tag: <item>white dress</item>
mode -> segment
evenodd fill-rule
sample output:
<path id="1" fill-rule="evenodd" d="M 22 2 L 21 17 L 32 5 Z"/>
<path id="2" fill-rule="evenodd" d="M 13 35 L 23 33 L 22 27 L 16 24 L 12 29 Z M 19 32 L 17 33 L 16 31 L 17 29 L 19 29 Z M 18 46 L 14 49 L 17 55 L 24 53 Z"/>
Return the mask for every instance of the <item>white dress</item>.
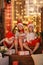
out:
<path id="1" fill-rule="evenodd" d="M 26 38 L 27 42 L 28 42 L 37 38 L 36 34 L 32 32 L 31 33 L 27 33 Z"/>

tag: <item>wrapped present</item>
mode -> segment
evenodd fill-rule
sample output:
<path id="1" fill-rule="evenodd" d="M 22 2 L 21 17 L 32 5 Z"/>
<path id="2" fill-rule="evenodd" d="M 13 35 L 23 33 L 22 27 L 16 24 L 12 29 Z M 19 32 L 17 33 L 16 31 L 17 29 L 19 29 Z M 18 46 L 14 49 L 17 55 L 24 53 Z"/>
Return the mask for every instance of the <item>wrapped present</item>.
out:
<path id="1" fill-rule="evenodd" d="M 18 65 L 18 61 L 14 61 L 13 60 L 12 65 Z"/>
<path id="2" fill-rule="evenodd" d="M 20 51 L 19 50 L 18 55 L 24 55 L 24 51 Z"/>
<path id="3" fill-rule="evenodd" d="M 29 51 L 25 51 L 24 54 L 25 55 L 29 55 Z"/>
<path id="4" fill-rule="evenodd" d="M 15 49 L 10 49 L 12 50 L 12 54 L 15 54 Z"/>
<path id="5" fill-rule="evenodd" d="M 9 50 L 4 54 L 6 54 L 10 55 L 15 54 L 15 49 L 11 49 Z"/>
<path id="6" fill-rule="evenodd" d="M 19 50 L 18 55 L 29 55 L 29 51 L 20 51 Z"/>

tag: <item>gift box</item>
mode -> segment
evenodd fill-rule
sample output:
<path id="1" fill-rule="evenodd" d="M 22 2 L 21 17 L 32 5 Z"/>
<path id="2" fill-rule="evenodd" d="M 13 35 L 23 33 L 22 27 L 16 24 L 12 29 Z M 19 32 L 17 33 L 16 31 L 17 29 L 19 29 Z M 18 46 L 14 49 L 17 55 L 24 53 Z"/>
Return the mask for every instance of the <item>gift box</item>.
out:
<path id="1" fill-rule="evenodd" d="M 24 55 L 24 51 L 20 51 L 19 50 L 18 55 Z"/>
<path id="2" fill-rule="evenodd" d="M 19 50 L 18 55 L 29 55 L 29 51 L 20 51 Z"/>
<path id="3" fill-rule="evenodd" d="M 9 54 L 10 55 L 15 54 L 15 49 L 11 49 L 9 50 L 4 54 Z"/>
<path id="4" fill-rule="evenodd" d="M 18 61 L 14 61 L 13 60 L 12 65 L 18 65 Z"/>
<path id="5" fill-rule="evenodd" d="M 29 55 L 29 51 L 25 51 L 24 54 L 25 55 Z"/>

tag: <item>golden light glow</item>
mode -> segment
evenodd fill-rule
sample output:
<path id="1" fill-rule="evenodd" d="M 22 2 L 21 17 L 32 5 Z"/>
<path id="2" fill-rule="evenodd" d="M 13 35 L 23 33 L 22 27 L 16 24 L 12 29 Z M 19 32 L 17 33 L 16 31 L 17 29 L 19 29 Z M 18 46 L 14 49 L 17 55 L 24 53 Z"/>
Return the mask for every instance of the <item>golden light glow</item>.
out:
<path id="1" fill-rule="evenodd" d="M 35 0 L 33 0 L 33 3 L 36 4 L 38 2 Z"/>
<path id="2" fill-rule="evenodd" d="M 22 19 L 22 18 L 25 18 L 23 19 L 23 23 L 27 24 L 29 21 L 33 21 L 34 25 L 35 25 L 35 31 L 36 31 L 36 28 L 38 25 L 35 24 L 37 23 L 36 19 L 37 19 L 37 15 L 39 17 L 41 16 L 41 12 L 39 10 L 40 7 L 42 7 L 43 0 L 12 0 L 13 1 L 13 6 L 12 7 L 13 7 L 13 12 L 12 13 L 13 13 L 12 17 L 13 16 L 13 23 L 12 23 L 12 27 L 16 23 L 16 19 L 15 18 L 18 18 L 18 19 L 21 18 Z M 25 1 L 25 4 L 23 6 L 22 1 Z M 14 11 L 16 12 L 16 14 L 15 13 L 16 17 L 14 18 Z M 14 9 L 14 3 L 16 1 L 15 9 Z M 39 24 L 41 23 L 41 19 L 39 21 L 40 22 Z M 19 7 L 21 8 L 19 9 Z M 39 15 L 39 16 L 38 15 Z"/>
<path id="3" fill-rule="evenodd" d="M 16 2 L 16 4 L 19 4 L 19 2 Z"/>

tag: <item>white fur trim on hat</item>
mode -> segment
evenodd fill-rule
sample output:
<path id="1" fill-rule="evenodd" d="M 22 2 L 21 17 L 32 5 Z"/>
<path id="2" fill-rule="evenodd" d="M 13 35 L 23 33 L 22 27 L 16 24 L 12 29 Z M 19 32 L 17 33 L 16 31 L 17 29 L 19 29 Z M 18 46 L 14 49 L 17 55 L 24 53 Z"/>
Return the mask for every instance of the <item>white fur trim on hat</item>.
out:
<path id="1" fill-rule="evenodd" d="M 22 23 L 18 23 L 18 27 L 19 25 L 23 26 L 23 24 Z"/>
<path id="2" fill-rule="evenodd" d="M 28 27 L 30 27 L 30 26 L 34 28 L 34 25 L 33 24 L 29 24 Z"/>

